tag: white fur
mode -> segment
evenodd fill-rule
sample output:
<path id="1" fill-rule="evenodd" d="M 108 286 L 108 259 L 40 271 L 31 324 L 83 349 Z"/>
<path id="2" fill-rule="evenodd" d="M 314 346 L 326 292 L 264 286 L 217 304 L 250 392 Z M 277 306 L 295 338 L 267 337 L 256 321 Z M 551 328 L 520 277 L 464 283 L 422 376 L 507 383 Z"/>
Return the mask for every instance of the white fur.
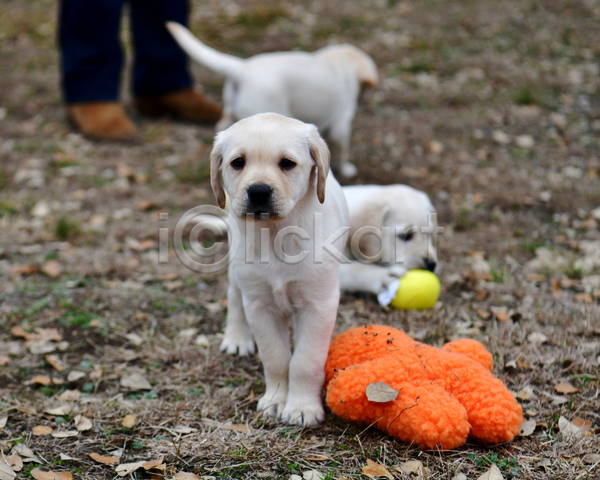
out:
<path id="1" fill-rule="evenodd" d="M 376 185 L 362 185 L 360 186 L 347 186 L 342 188 L 348 204 L 351 226 L 351 237 L 360 227 L 371 226 L 380 230 L 387 226 L 392 233 L 396 228 L 402 231 L 410 227 L 428 227 L 428 214 L 436 212 L 426 193 L 405 185 L 380 186 Z M 389 283 L 404 275 L 410 269 L 427 269 L 427 260 L 437 263 L 437 254 L 434 244 L 435 235 L 424 235 L 417 231 L 410 240 L 405 241 L 394 235 L 395 248 L 399 254 L 396 261 L 385 264 L 381 261 L 371 263 L 358 261 L 352 254 L 349 243 L 345 252 L 346 257 L 355 259 L 349 264 L 342 264 L 339 271 L 340 277 L 340 287 L 342 291 L 355 292 L 367 292 L 377 294 L 384 290 Z M 378 252 L 382 245 L 377 240 L 374 245 L 374 250 Z M 390 258 L 394 260 L 393 254 Z"/>
<path id="2" fill-rule="evenodd" d="M 241 234 L 240 251 L 230 263 L 227 322 L 221 349 L 231 354 L 247 355 L 254 353 L 254 336 L 264 368 L 266 391 L 258 403 L 258 410 L 292 424 L 313 425 L 324 419 L 321 395 L 324 379 L 324 368 L 339 302 L 338 262 L 325 252 L 322 263 L 315 262 L 315 251 L 313 247 L 314 213 L 320 213 L 323 219 L 322 239 L 327 239 L 341 227 L 349 225 L 347 206 L 340 186 L 328 169 L 328 151 L 315 126 L 274 114 L 261 114 L 242 120 L 217 135 L 211 158 L 213 185 L 219 203 L 224 204 L 224 191 L 230 196 L 229 211 L 237 223 Z M 248 218 L 249 187 L 259 183 L 273 188 L 273 206 L 278 218 L 266 221 L 253 221 Z M 310 235 L 311 240 L 304 240 L 295 235 L 284 236 L 283 250 L 291 256 L 307 250 L 308 256 L 298 264 L 287 264 L 275 255 L 274 237 L 285 227 L 299 227 Z M 297 163 L 293 170 L 284 171 L 278 166 L 283 156 Z M 261 248 L 261 229 L 268 231 L 270 239 L 265 253 Z M 342 252 L 347 238 L 347 231 L 333 244 L 337 252 Z M 246 164 L 242 170 L 234 169 L 231 162 L 237 158 L 244 158 Z M 294 331 L 294 352 L 290 348 L 289 321 Z M 326 186 L 318 183 L 326 180 Z"/>
<path id="3" fill-rule="evenodd" d="M 346 44 L 329 46 L 312 53 L 295 51 L 260 54 L 247 59 L 242 59 L 216 51 L 201 42 L 183 26 L 174 22 L 168 22 L 167 27 L 178 43 L 193 59 L 210 69 L 227 77 L 223 92 L 224 113 L 217 126 L 217 130 L 224 130 L 236 121 L 258 113 L 273 112 L 316 125 L 328 141 L 332 156 L 332 166 L 335 172 L 350 176 L 356 175 L 356 167 L 349 163 L 349 149 L 352 123 L 361 89 L 365 87 L 377 87 L 378 76 L 375 64 L 369 56 L 354 46 Z"/>

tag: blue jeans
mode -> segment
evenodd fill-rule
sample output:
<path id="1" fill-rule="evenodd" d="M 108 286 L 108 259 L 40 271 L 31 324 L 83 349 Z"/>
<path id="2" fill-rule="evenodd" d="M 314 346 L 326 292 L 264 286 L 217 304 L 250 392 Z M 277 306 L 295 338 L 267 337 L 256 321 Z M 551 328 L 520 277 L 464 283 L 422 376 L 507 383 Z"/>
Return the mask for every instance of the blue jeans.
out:
<path id="1" fill-rule="evenodd" d="M 126 0 L 62 0 L 60 4 L 60 25 L 59 38 L 61 54 L 62 89 L 67 103 L 107 100 L 118 100 L 123 61 L 123 54 L 119 38 L 122 7 Z M 143 96 L 163 94 L 192 86 L 187 57 L 165 28 L 165 21 L 175 21 L 186 26 L 189 9 L 188 0 L 129 0 L 134 52 L 134 63 L 132 79 L 134 94 Z"/>

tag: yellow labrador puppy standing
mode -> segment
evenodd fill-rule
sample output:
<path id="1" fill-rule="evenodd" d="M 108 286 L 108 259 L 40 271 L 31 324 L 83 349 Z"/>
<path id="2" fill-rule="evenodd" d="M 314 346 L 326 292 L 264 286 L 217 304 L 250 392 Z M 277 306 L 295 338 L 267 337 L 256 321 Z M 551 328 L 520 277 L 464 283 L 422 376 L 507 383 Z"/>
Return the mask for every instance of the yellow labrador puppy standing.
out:
<path id="1" fill-rule="evenodd" d="M 313 53 L 296 51 L 266 53 L 243 59 L 219 52 L 202 43 L 185 27 L 175 22 L 168 22 L 167 27 L 175 39 L 190 57 L 211 70 L 227 76 L 223 92 L 224 113 L 217 126 L 217 130 L 223 130 L 238 120 L 258 113 L 273 112 L 314 124 L 327 139 L 331 149 L 332 167 L 335 172 L 347 177 L 355 176 L 357 169 L 349 160 L 349 149 L 352 123 L 360 94 L 364 89 L 377 87 L 378 75 L 374 61 L 365 53 L 356 47 L 348 44 L 327 46 Z"/>
<path id="2" fill-rule="evenodd" d="M 272 113 L 249 116 L 216 135 L 211 158 L 211 174 L 212 186 L 220 208 L 226 207 L 226 192 L 229 198 L 229 213 L 236 221 L 241 237 L 240 252 L 230 261 L 227 322 L 221 349 L 231 354 L 249 355 L 254 352 L 254 336 L 264 368 L 266 391 L 258 403 L 258 410 L 292 424 L 313 425 L 324 419 L 321 395 L 324 378 L 324 368 L 339 301 L 338 267 L 349 229 L 348 209 L 340 185 L 329 172 L 329 151 L 315 126 Z M 294 352 L 290 348 L 290 322 L 294 333 Z"/>

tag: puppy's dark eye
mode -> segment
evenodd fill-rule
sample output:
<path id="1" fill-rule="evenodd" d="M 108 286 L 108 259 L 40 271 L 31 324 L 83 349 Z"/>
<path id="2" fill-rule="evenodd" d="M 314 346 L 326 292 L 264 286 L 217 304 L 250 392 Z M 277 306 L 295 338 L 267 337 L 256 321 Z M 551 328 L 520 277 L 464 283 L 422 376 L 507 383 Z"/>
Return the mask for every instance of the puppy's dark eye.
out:
<path id="1" fill-rule="evenodd" d="M 297 164 L 291 160 L 285 158 L 280 161 L 279 165 L 281 169 L 287 171 L 292 169 L 296 167 Z"/>
<path id="2" fill-rule="evenodd" d="M 235 170 L 242 170 L 245 165 L 245 160 L 242 158 L 240 157 L 233 160 L 230 165 Z"/>
<path id="3" fill-rule="evenodd" d="M 403 241 L 406 242 L 412 240 L 414 237 L 414 232 L 410 231 L 409 232 L 405 232 L 398 235 L 398 238 Z"/>

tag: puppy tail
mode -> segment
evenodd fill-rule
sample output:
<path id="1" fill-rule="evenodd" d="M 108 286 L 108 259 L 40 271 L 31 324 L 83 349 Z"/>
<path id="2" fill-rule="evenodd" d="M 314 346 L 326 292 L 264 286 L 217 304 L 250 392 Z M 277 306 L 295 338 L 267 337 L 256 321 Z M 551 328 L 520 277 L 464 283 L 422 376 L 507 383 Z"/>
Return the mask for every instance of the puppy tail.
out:
<path id="1" fill-rule="evenodd" d="M 241 75 L 243 59 L 222 53 L 209 47 L 196 38 L 189 30 L 182 25 L 176 22 L 167 22 L 166 26 L 169 31 L 183 50 L 195 61 L 215 72 L 219 73 L 229 78 L 238 79 Z"/>

